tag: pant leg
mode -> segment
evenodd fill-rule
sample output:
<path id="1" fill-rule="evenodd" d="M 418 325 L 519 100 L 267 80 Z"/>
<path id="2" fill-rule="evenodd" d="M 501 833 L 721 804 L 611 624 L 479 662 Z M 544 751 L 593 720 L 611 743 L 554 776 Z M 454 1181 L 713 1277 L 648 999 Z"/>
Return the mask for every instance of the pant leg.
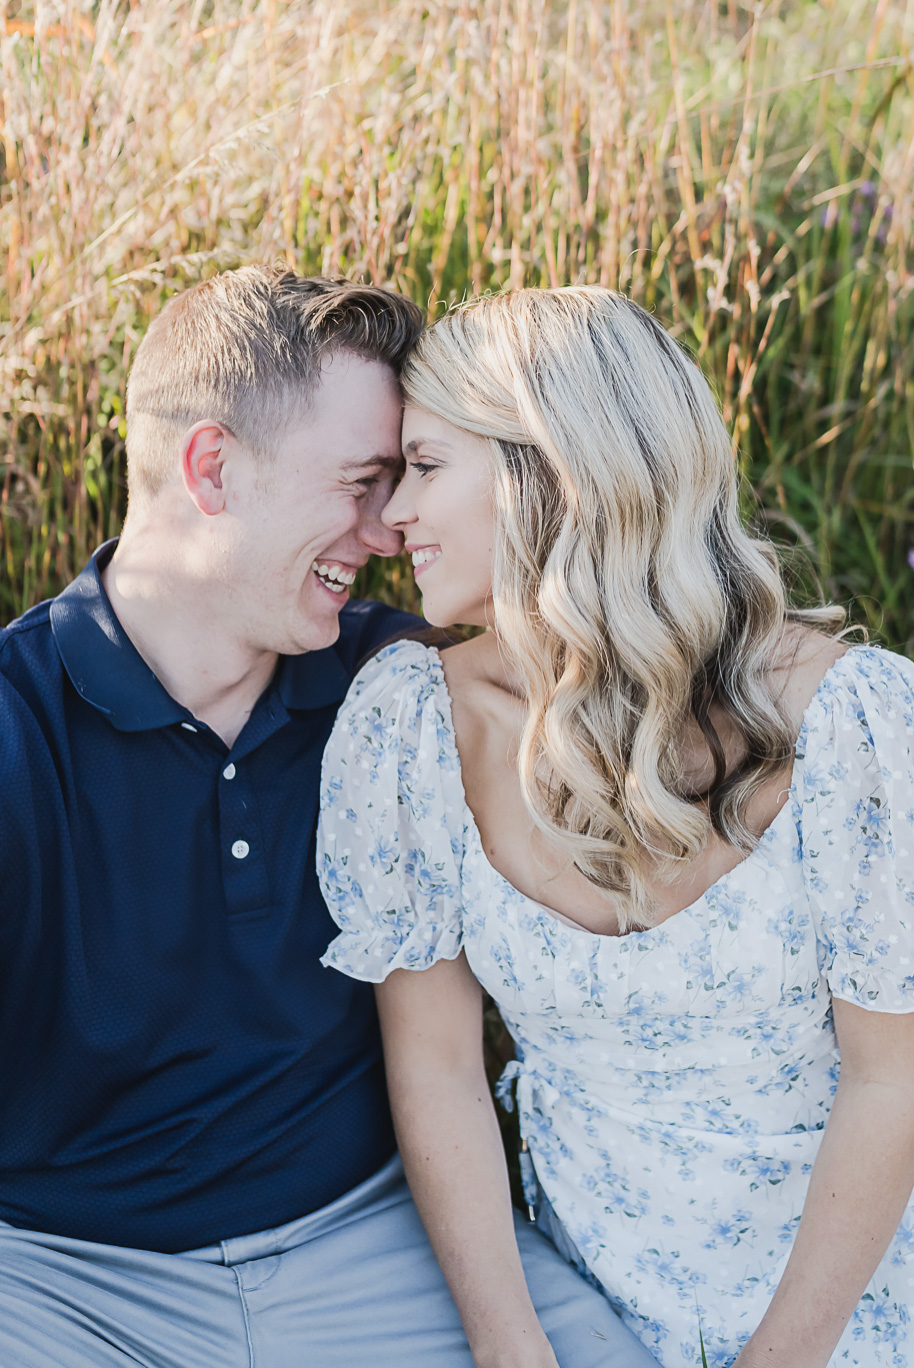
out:
<path id="1" fill-rule="evenodd" d="M 540 1321 L 547 1333 L 561 1368 L 659 1368 L 656 1359 L 637 1337 L 624 1325 L 603 1294 L 568 1263 L 544 1234 L 519 1214 L 515 1212 L 515 1227 L 529 1289 Z"/>
<path id="2" fill-rule="evenodd" d="M 372 1197 L 357 1209 L 347 1205 L 341 1224 L 328 1224 L 312 1238 L 306 1228 L 302 1240 L 278 1253 L 235 1264 L 250 1329 L 254 1368 L 445 1368 L 472 1368 L 472 1358 L 453 1302 L 404 1181 L 386 1187 L 381 1201 Z M 603 1296 L 571 1269 L 545 1237 L 517 1216 L 518 1239 L 534 1301 L 562 1368 L 658 1368 L 654 1359 L 617 1318 Z"/>
<path id="3" fill-rule="evenodd" d="M 184 1368 L 249 1368 L 250 1356 L 243 1310 L 233 1269 L 192 1259 L 120 1248 L 31 1232 L 0 1225 L 0 1368 Z"/>

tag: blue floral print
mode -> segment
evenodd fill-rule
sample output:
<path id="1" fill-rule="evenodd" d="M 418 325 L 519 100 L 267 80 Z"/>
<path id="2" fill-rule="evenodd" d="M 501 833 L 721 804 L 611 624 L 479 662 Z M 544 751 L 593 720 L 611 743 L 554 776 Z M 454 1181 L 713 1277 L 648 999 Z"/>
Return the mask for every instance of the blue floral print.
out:
<path id="1" fill-rule="evenodd" d="M 397 967 L 421 969 L 465 951 L 473 972 L 497 1003 L 517 1046 L 500 1090 L 515 1094 L 523 1134 L 547 1200 L 623 1319 L 667 1368 L 699 1364 L 699 1326 L 710 1365 L 729 1365 L 762 1317 L 787 1262 L 839 1074 L 831 997 L 889 1014 L 914 1011 L 914 664 L 887 651 L 855 645 L 828 671 L 804 716 L 788 799 L 751 854 L 688 908 L 658 926 L 619 937 L 599 936 L 576 927 L 513 888 L 488 862 L 463 792 L 449 701 L 438 652 L 412 641 L 384 649 L 359 674 L 341 711 L 324 759 L 319 868 L 325 899 L 341 930 L 323 961 L 354 977 L 379 982 Z M 833 1368 L 908 1368 L 914 1360 L 914 1208 L 912 1204 L 832 1357 Z"/>

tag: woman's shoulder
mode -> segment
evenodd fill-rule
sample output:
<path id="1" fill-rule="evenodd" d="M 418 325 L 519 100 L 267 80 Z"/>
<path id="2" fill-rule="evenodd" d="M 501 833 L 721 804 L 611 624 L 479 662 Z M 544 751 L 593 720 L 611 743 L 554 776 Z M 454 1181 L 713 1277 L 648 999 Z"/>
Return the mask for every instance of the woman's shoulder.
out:
<path id="1" fill-rule="evenodd" d="M 785 633 L 771 669 L 771 683 L 797 733 L 828 713 L 841 701 L 859 703 L 865 698 L 869 710 L 891 710 L 895 701 L 910 694 L 914 686 L 914 662 L 886 648 L 827 636 L 815 630 L 797 625 Z"/>
<path id="2" fill-rule="evenodd" d="M 460 878 L 464 831 L 460 771 L 437 649 L 407 638 L 382 649 L 362 667 L 339 713 L 322 763 L 321 814 L 317 842 L 317 867 L 325 902 L 342 931 L 320 961 L 357 978 L 379 983 L 395 968 L 425 969 L 440 958 L 454 959 L 462 945 Z"/>
<path id="3" fill-rule="evenodd" d="M 790 623 L 787 627 L 779 643 L 770 668 L 769 682 L 791 722 L 794 735 L 799 732 L 808 710 L 831 671 L 847 653 L 849 648 L 846 642 L 800 624 Z"/>
<path id="4" fill-rule="evenodd" d="M 475 777 L 487 784 L 493 755 L 513 750 L 522 727 L 526 709 L 523 701 L 510 685 L 497 639 L 493 633 L 486 633 L 446 650 L 440 659 L 450 705 L 452 722 L 464 769 L 465 782 L 475 789 Z"/>
<path id="5" fill-rule="evenodd" d="M 324 755 L 324 774 L 354 765 L 370 772 L 371 785 L 377 787 L 386 773 L 393 784 L 450 785 L 449 773 L 459 773 L 459 762 L 449 697 L 437 648 L 415 639 L 403 639 L 386 646 L 362 666 L 341 706 Z"/>
<path id="6" fill-rule="evenodd" d="M 845 647 L 832 658 L 824 651 L 794 673 L 792 711 L 801 714 L 797 743 L 797 754 L 806 758 L 808 768 L 814 758 L 838 772 L 868 771 L 873 764 L 894 757 L 893 765 L 912 769 L 912 736 L 914 732 L 914 664 L 906 657 L 883 647 L 860 643 L 834 643 Z M 839 752 L 843 763 L 836 765 Z"/>
<path id="7" fill-rule="evenodd" d="M 401 706 L 405 697 L 418 704 L 427 694 L 444 689 L 444 679 L 439 651 L 435 646 L 414 638 L 404 638 L 386 645 L 363 664 L 352 682 L 342 711 L 363 711 L 379 707 L 386 712 L 393 706 Z"/>
<path id="8" fill-rule="evenodd" d="M 879 646 L 851 645 L 825 673 L 807 710 L 798 742 L 794 783 L 801 840 L 797 847 L 813 912 L 820 962 L 833 996 L 871 1010 L 890 1012 L 914 1011 L 914 977 L 910 974 L 914 873 L 909 835 L 914 813 L 914 665 L 909 659 Z"/>
<path id="9" fill-rule="evenodd" d="M 511 687 L 505 662 L 495 633 L 487 632 L 452 647 L 441 655 L 442 672 L 455 708 L 466 708 L 484 716 L 499 717 L 514 710 L 519 702 L 518 695 Z"/>

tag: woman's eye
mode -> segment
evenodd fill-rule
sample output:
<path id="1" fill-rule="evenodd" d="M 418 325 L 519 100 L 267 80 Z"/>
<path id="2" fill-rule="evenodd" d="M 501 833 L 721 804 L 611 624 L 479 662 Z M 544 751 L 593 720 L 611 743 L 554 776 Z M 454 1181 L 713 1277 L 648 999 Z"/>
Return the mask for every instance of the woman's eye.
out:
<path id="1" fill-rule="evenodd" d="M 420 461 L 410 462 L 411 469 L 415 470 L 421 477 L 436 469 L 436 465 L 425 463 Z"/>

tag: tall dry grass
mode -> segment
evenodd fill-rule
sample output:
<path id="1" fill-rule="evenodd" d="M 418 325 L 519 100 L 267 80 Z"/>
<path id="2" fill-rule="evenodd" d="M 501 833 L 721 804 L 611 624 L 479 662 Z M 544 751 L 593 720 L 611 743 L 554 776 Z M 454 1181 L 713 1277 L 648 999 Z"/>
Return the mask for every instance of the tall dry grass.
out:
<path id="1" fill-rule="evenodd" d="M 910 0 L 604 0 L 380 0 L 190 0 L 0 3 L 0 234 L 6 265 L 0 301 L 0 369 L 4 411 L 1 617 L 7 618 L 71 578 L 100 540 L 116 531 L 125 504 L 122 399 L 128 362 L 148 320 L 171 291 L 223 267 L 276 256 L 305 271 L 344 272 L 393 283 L 436 312 L 455 297 L 504 284 L 596 281 L 619 287 L 656 312 L 699 355 L 723 398 L 743 468 L 774 534 L 803 549 L 827 588 L 893 646 L 914 647 L 912 448 L 914 444 L 914 232 L 914 2 Z M 395 565 L 375 571 L 366 588 L 408 603 L 412 579 Z"/>

